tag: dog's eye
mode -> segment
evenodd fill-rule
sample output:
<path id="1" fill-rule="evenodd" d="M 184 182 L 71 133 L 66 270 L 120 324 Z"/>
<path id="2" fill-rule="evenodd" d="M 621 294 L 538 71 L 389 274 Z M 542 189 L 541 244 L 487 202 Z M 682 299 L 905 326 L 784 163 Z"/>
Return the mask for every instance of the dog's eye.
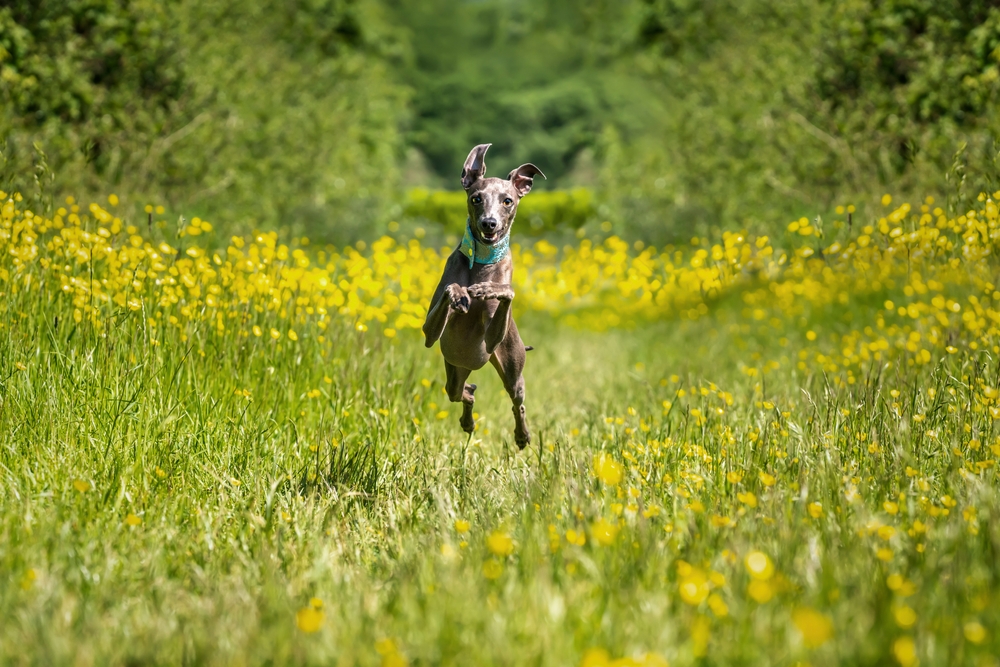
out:
<path id="1" fill-rule="evenodd" d="M 503 204 L 508 207 L 512 205 L 513 201 L 512 199 L 508 197 L 503 200 Z"/>
<path id="2" fill-rule="evenodd" d="M 482 203 L 482 199 L 480 196 L 476 195 L 471 198 L 472 203 L 476 205 L 478 205 Z"/>

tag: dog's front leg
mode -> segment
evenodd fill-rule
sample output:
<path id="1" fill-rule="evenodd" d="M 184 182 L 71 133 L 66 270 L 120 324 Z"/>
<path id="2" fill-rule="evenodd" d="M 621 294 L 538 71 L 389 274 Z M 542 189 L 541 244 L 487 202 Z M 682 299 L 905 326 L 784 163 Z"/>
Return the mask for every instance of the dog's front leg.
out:
<path id="1" fill-rule="evenodd" d="M 499 305 L 487 324 L 484 340 L 487 353 L 492 355 L 495 350 L 506 337 L 510 321 L 511 306 L 514 295 L 512 288 L 508 285 L 488 283 L 480 283 L 466 288 L 471 298 L 492 299 L 498 299 Z"/>
<path id="2" fill-rule="evenodd" d="M 511 306 L 512 300 L 501 300 L 496 311 L 488 324 L 484 339 L 487 353 L 492 355 L 495 350 L 505 338 L 509 327 Z"/>
<path id="3" fill-rule="evenodd" d="M 466 288 L 456 283 L 452 283 L 445 288 L 440 295 L 433 303 L 427 314 L 422 330 L 425 336 L 425 345 L 429 348 L 440 338 L 447 324 L 449 316 L 454 309 L 467 314 L 471 300 Z"/>

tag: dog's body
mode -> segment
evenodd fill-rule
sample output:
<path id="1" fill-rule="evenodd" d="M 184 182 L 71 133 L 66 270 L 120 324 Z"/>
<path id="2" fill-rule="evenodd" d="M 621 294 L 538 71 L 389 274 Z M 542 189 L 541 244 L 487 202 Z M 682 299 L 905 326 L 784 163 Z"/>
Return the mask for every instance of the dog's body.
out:
<path id="1" fill-rule="evenodd" d="M 475 427 L 472 410 L 476 385 L 466 383 L 471 371 L 481 369 L 488 361 L 496 368 L 512 400 L 515 420 L 515 442 L 522 450 L 530 441 L 530 433 L 525 415 L 523 369 L 527 353 L 511 314 L 513 262 L 506 247 L 519 200 L 531 190 L 533 176 L 545 174 L 532 164 L 525 164 L 511 172 L 507 179 L 485 178 L 485 154 L 490 145 L 485 143 L 472 149 L 463 168 L 462 182 L 468 196 L 469 221 L 463 242 L 448 259 L 441 280 L 434 293 L 423 328 L 427 348 L 440 339 L 446 370 L 446 389 L 451 402 L 463 402 L 462 429 L 471 434 Z"/>

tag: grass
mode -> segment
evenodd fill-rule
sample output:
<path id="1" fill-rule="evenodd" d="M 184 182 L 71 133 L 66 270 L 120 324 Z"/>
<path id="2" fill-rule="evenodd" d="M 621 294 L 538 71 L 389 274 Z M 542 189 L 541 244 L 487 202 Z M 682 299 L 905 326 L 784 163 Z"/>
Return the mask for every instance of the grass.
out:
<path id="1" fill-rule="evenodd" d="M 708 302 L 704 314 L 664 315 L 631 327 L 595 332 L 560 324 L 558 316 L 523 308 L 517 316 L 529 352 L 526 401 L 533 443 L 518 452 L 509 403 L 499 381 L 488 367 L 475 375 L 479 430 L 469 440 L 458 426 L 460 407 L 447 403 L 440 352 L 424 348 L 418 332 L 402 327 L 394 337 L 375 324 L 361 332 L 349 318 L 334 318 L 321 335 L 301 327 L 298 340 L 217 331 L 211 317 L 183 327 L 152 326 L 145 310 L 109 304 L 99 325 L 73 315 L 82 305 L 35 261 L 12 265 L 7 257 L 0 308 L 0 664 L 998 664 L 1000 497 L 994 460 L 1000 455 L 995 419 L 1000 372 L 990 254 L 955 266 L 951 254 L 872 272 L 869 260 L 835 270 L 813 257 L 781 275 L 753 275 Z"/>

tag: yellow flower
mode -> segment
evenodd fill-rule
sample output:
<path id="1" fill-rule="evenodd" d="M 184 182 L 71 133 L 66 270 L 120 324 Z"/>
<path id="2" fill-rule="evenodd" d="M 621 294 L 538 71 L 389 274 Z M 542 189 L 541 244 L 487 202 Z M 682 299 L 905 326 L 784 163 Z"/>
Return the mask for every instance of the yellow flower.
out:
<path id="1" fill-rule="evenodd" d="M 487 538 L 487 546 L 490 552 L 497 556 L 505 557 L 511 555 L 514 551 L 514 544 L 512 538 L 505 532 L 497 530 L 491 533 Z"/>
<path id="2" fill-rule="evenodd" d="M 768 487 L 773 486 L 776 482 L 776 478 L 772 475 L 766 472 L 762 471 L 759 474 L 759 478 L 762 484 Z"/>
<path id="3" fill-rule="evenodd" d="M 737 494 L 737 499 L 742 503 L 746 505 L 751 508 L 756 508 L 758 504 L 757 499 L 754 493 L 748 491 L 746 492 L 741 492 Z"/>
<path id="4" fill-rule="evenodd" d="M 466 520 L 460 519 L 456 519 L 454 523 L 454 528 L 459 534 L 463 534 L 469 531 L 470 527 L 470 522 Z"/>
<path id="5" fill-rule="evenodd" d="M 91 488 L 91 484 L 87 481 L 79 479 L 73 481 L 73 486 L 78 492 L 83 493 L 88 492 Z"/>
<path id="6" fill-rule="evenodd" d="M 981 644 L 986 638 L 987 634 L 985 629 L 977 620 L 971 620 L 973 621 L 966 622 L 963 627 L 964 637 L 970 642 L 974 644 Z"/>
<path id="7" fill-rule="evenodd" d="M 682 600 L 686 603 L 690 605 L 696 606 L 705 601 L 709 594 L 709 581 L 704 572 L 697 568 L 693 568 L 684 576 L 679 580 L 679 593 Z"/>
<path id="8" fill-rule="evenodd" d="M 396 642 L 389 638 L 385 638 L 375 643 L 375 650 L 382 658 L 381 663 L 382 667 L 405 667 L 408 663 L 396 643 Z"/>
<path id="9" fill-rule="evenodd" d="M 810 516 L 814 519 L 819 519 L 823 514 L 823 508 L 821 503 L 817 502 L 812 502 L 807 506 L 807 510 Z"/>
<path id="10" fill-rule="evenodd" d="M 609 455 L 601 452 L 595 459 L 594 467 L 596 476 L 604 483 L 610 485 L 616 485 L 621 481 L 622 475 L 622 466 Z"/>
<path id="11" fill-rule="evenodd" d="M 313 633 L 318 631 L 324 623 L 325 617 L 324 611 L 322 610 L 323 604 L 320 599 L 313 597 L 310 601 L 308 606 L 301 608 L 296 614 L 296 624 L 299 630 L 306 633 Z"/>
<path id="12" fill-rule="evenodd" d="M 833 623 L 829 617 L 813 609 L 806 607 L 799 607 L 792 612 L 792 619 L 793 623 L 802 636 L 804 644 L 809 648 L 816 648 L 827 642 L 833 635 Z"/>
<path id="13" fill-rule="evenodd" d="M 138 516 L 130 512 L 125 519 L 125 523 L 130 526 L 133 527 L 139 526 L 142 522 L 142 519 Z"/>
<path id="14" fill-rule="evenodd" d="M 751 577 L 758 580 L 765 581 L 771 578 L 774 572 L 774 567 L 769 557 L 764 553 L 758 550 L 755 550 L 748 553 L 744 560 L 745 566 Z"/>
<path id="15" fill-rule="evenodd" d="M 771 600 L 774 594 L 773 588 L 769 582 L 755 579 L 748 584 L 747 591 L 751 598 L 760 604 L 764 604 Z"/>
<path id="16" fill-rule="evenodd" d="M 503 570 L 503 566 L 501 562 L 492 558 L 484 562 L 482 567 L 482 571 L 485 578 L 492 580 L 498 579 L 502 574 Z"/>
<path id="17" fill-rule="evenodd" d="M 717 618 L 722 618 L 728 615 L 729 610 L 728 606 L 722 598 L 717 594 L 713 593 L 708 597 L 707 602 L 709 607 Z"/>
<path id="18" fill-rule="evenodd" d="M 910 637 L 905 636 L 897 639 L 893 644 L 893 654 L 902 667 L 910 667 L 918 663 L 915 641 Z"/>
<path id="19" fill-rule="evenodd" d="M 906 629 L 912 627 L 915 623 L 917 619 L 916 612 L 911 607 L 904 605 L 894 608 L 893 612 L 896 622 L 900 627 Z"/>
<path id="20" fill-rule="evenodd" d="M 611 659 L 609 654 L 606 650 L 599 648 L 589 648 L 584 654 L 579 667 L 610 667 L 611 663 Z"/>
<path id="21" fill-rule="evenodd" d="M 607 521 L 602 517 L 592 524 L 591 531 L 593 536 L 596 541 L 603 546 L 610 546 L 614 541 L 618 533 L 619 529 L 617 525 Z"/>
<path id="22" fill-rule="evenodd" d="M 735 485 L 740 483 L 744 477 L 744 473 L 741 471 L 731 471 L 727 473 L 726 478 L 729 483 Z"/>

